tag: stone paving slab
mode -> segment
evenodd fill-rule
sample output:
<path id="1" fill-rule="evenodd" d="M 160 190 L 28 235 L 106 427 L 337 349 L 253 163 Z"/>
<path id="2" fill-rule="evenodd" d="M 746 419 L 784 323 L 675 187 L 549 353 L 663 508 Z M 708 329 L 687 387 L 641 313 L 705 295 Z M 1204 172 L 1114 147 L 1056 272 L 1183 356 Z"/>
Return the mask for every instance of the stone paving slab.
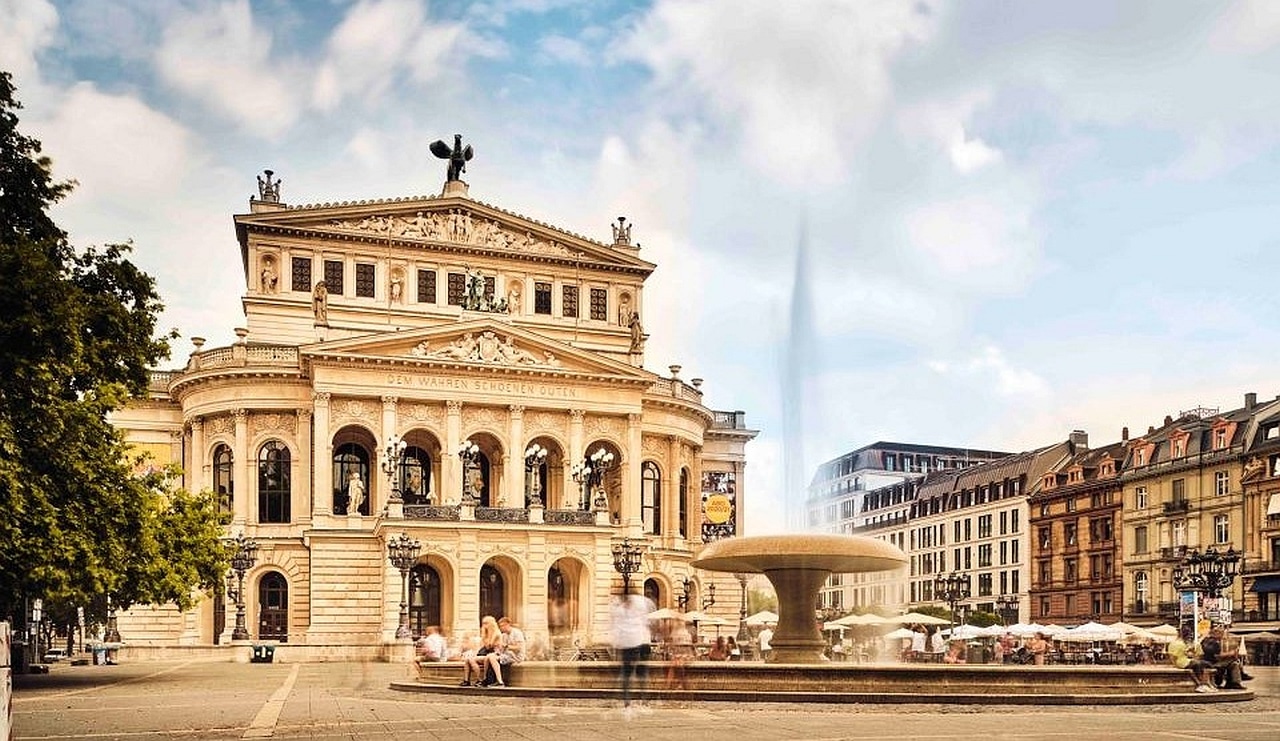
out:
<path id="1" fill-rule="evenodd" d="M 1104 739 L 1111 741 L 1214 739 L 1247 741 L 1280 739 L 1280 669 L 1253 667 L 1255 700 L 1225 705 L 1090 706 L 1070 707 L 990 705 L 801 705 L 753 703 L 661 702 L 626 718 L 616 701 L 605 699 L 555 701 L 507 695 L 497 689 L 449 696 L 412 695 L 390 689 L 391 681 L 408 679 L 408 666 L 377 663 L 274 665 L 157 662 L 104 667 L 55 667 L 48 676 L 18 678 L 15 695 L 14 724 L 16 741 L 71 741 L 77 739 L 199 739 L 210 738 L 486 740 L 644 739 L 648 741 L 825 741 L 837 739 Z M 281 700 L 279 715 L 268 725 L 254 726 L 274 696 Z"/>

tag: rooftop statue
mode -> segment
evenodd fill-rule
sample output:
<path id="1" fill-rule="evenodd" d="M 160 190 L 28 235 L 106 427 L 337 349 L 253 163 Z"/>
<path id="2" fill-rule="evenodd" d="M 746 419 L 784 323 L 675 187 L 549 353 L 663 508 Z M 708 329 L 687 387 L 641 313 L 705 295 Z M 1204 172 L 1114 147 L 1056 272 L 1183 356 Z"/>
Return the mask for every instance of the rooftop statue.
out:
<path id="1" fill-rule="evenodd" d="M 455 134 L 455 140 L 452 149 L 442 140 L 435 141 L 429 146 L 432 153 L 439 158 L 449 160 L 449 165 L 447 171 L 447 182 L 460 181 L 460 176 L 465 170 L 465 163 L 472 159 L 474 152 L 470 145 L 462 146 L 461 134 Z"/>
<path id="2" fill-rule="evenodd" d="M 280 185 L 282 180 L 278 179 L 273 181 L 274 172 L 269 169 L 263 171 L 266 176 L 265 180 L 260 174 L 258 178 L 259 201 L 278 203 L 280 199 Z"/>

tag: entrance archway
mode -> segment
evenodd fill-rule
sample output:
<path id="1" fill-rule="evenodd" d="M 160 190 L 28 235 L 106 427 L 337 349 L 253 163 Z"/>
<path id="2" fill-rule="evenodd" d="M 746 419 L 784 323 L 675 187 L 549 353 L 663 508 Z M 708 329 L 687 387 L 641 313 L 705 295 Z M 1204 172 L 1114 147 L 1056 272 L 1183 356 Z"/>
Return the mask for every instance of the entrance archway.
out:
<path id="1" fill-rule="evenodd" d="M 409 622 L 412 633 L 415 637 L 425 634 L 427 626 L 443 624 L 441 609 L 442 582 L 440 574 L 429 564 L 419 563 L 409 571 Z"/>
<path id="2" fill-rule="evenodd" d="M 259 619 L 258 640 L 275 640 L 281 642 L 288 642 L 288 583 L 284 576 L 277 571 L 266 572 L 260 579 L 258 593 Z"/>

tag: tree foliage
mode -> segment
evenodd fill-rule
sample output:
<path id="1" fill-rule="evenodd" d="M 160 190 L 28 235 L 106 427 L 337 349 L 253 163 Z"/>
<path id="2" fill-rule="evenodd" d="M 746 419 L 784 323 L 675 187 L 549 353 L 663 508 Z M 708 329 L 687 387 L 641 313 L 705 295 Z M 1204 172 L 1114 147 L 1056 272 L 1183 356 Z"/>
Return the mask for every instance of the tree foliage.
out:
<path id="1" fill-rule="evenodd" d="M 42 597 L 50 614 L 75 614 L 72 605 L 83 606 L 91 619 L 105 615 L 107 594 L 119 608 L 138 603 L 189 603 L 192 589 L 216 587 L 226 566 L 216 506 L 211 497 L 172 489 L 172 471 L 150 470 L 131 453 L 122 435 L 109 424 L 108 415 L 132 398 L 146 395 L 149 369 L 168 356 L 170 336 L 156 335 L 156 322 L 162 307 L 153 279 L 130 261 L 128 243 L 76 251 L 48 213 L 49 207 L 69 193 L 74 183 L 54 181 L 39 142 L 19 133 L 15 91 L 9 74 L 0 70 L 0 275 L 6 290 L 0 292 L 0 513 L 0 617 L 20 614 L 24 599 Z"/>

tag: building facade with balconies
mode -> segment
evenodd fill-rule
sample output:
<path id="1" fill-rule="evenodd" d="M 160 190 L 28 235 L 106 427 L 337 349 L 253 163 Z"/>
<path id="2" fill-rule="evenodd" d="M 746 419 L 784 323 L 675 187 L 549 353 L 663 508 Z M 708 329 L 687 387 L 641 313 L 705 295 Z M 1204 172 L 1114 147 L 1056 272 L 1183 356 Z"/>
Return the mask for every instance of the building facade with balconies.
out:
<path id="1" fill-rule="evenodd" d="M 183 469 L 181 486 L 218 497 L 235 533 L 244 533 L 261 546 L 243 589 L 251 637 L 356 653 L 388 645 L 397 633 L 403 574 L 388 562 L 388 540 L 403 533 L 421 542 L 421 554 L 407 572 L 409 619 L 414 635 L 433 624 L 456 636 L 476 628 L 482 615 L 510 615 L 534 637 L 607 638 L 609 597 L 622 585 L 610 550 L 623 537 L 646 546 L 635 581 L 660 605 L 674 605 L 687 580 L 698 604 L 716 582 L 727 595 L 738 586 L 733 576 L 696 572 L 689 564 L 704 542 L 744 531 L 745 445 L 755 436 L 741 411 L 716 411 L 705 404 L 701 379 L 644 369 L 644 283 L 656 266 L 642 259 L 625 220 L 612 225 L 613 241 L 596 241 L 470 198 L 467 184 L 451 179 L 439 196 L 298 206 L 283 204 L 268 172 L 267 185 L 234 220 L 244 274 L 246 323 L 230 347 L 207 348 L 198 337 L 184 368 L 154 373 L 151 397 L 132 405 L 112 419 L 136 448 Z M 233 609 L 219 592 L 185 614 L 164 606 L 138 607 L 120 616 L 119 629 L 131 646 L 212 645 L 229 641 Z M 736 617 L 736 600 L 711 608 Z M 596 467 L 590 487 L 583 463 Z"/>
<path id="2" fill-rule="evenodd" d="M 1245 556 L 1242 566 L 1243 596 L 1242 619 L 1252 627 L 1275 630 L 1280 627 L 1280 399 L 1276 399 L 1257 412 L 1246 430 L 1245 442 L 1246 454 L 1241 478 L 1244 495 Z"/>

